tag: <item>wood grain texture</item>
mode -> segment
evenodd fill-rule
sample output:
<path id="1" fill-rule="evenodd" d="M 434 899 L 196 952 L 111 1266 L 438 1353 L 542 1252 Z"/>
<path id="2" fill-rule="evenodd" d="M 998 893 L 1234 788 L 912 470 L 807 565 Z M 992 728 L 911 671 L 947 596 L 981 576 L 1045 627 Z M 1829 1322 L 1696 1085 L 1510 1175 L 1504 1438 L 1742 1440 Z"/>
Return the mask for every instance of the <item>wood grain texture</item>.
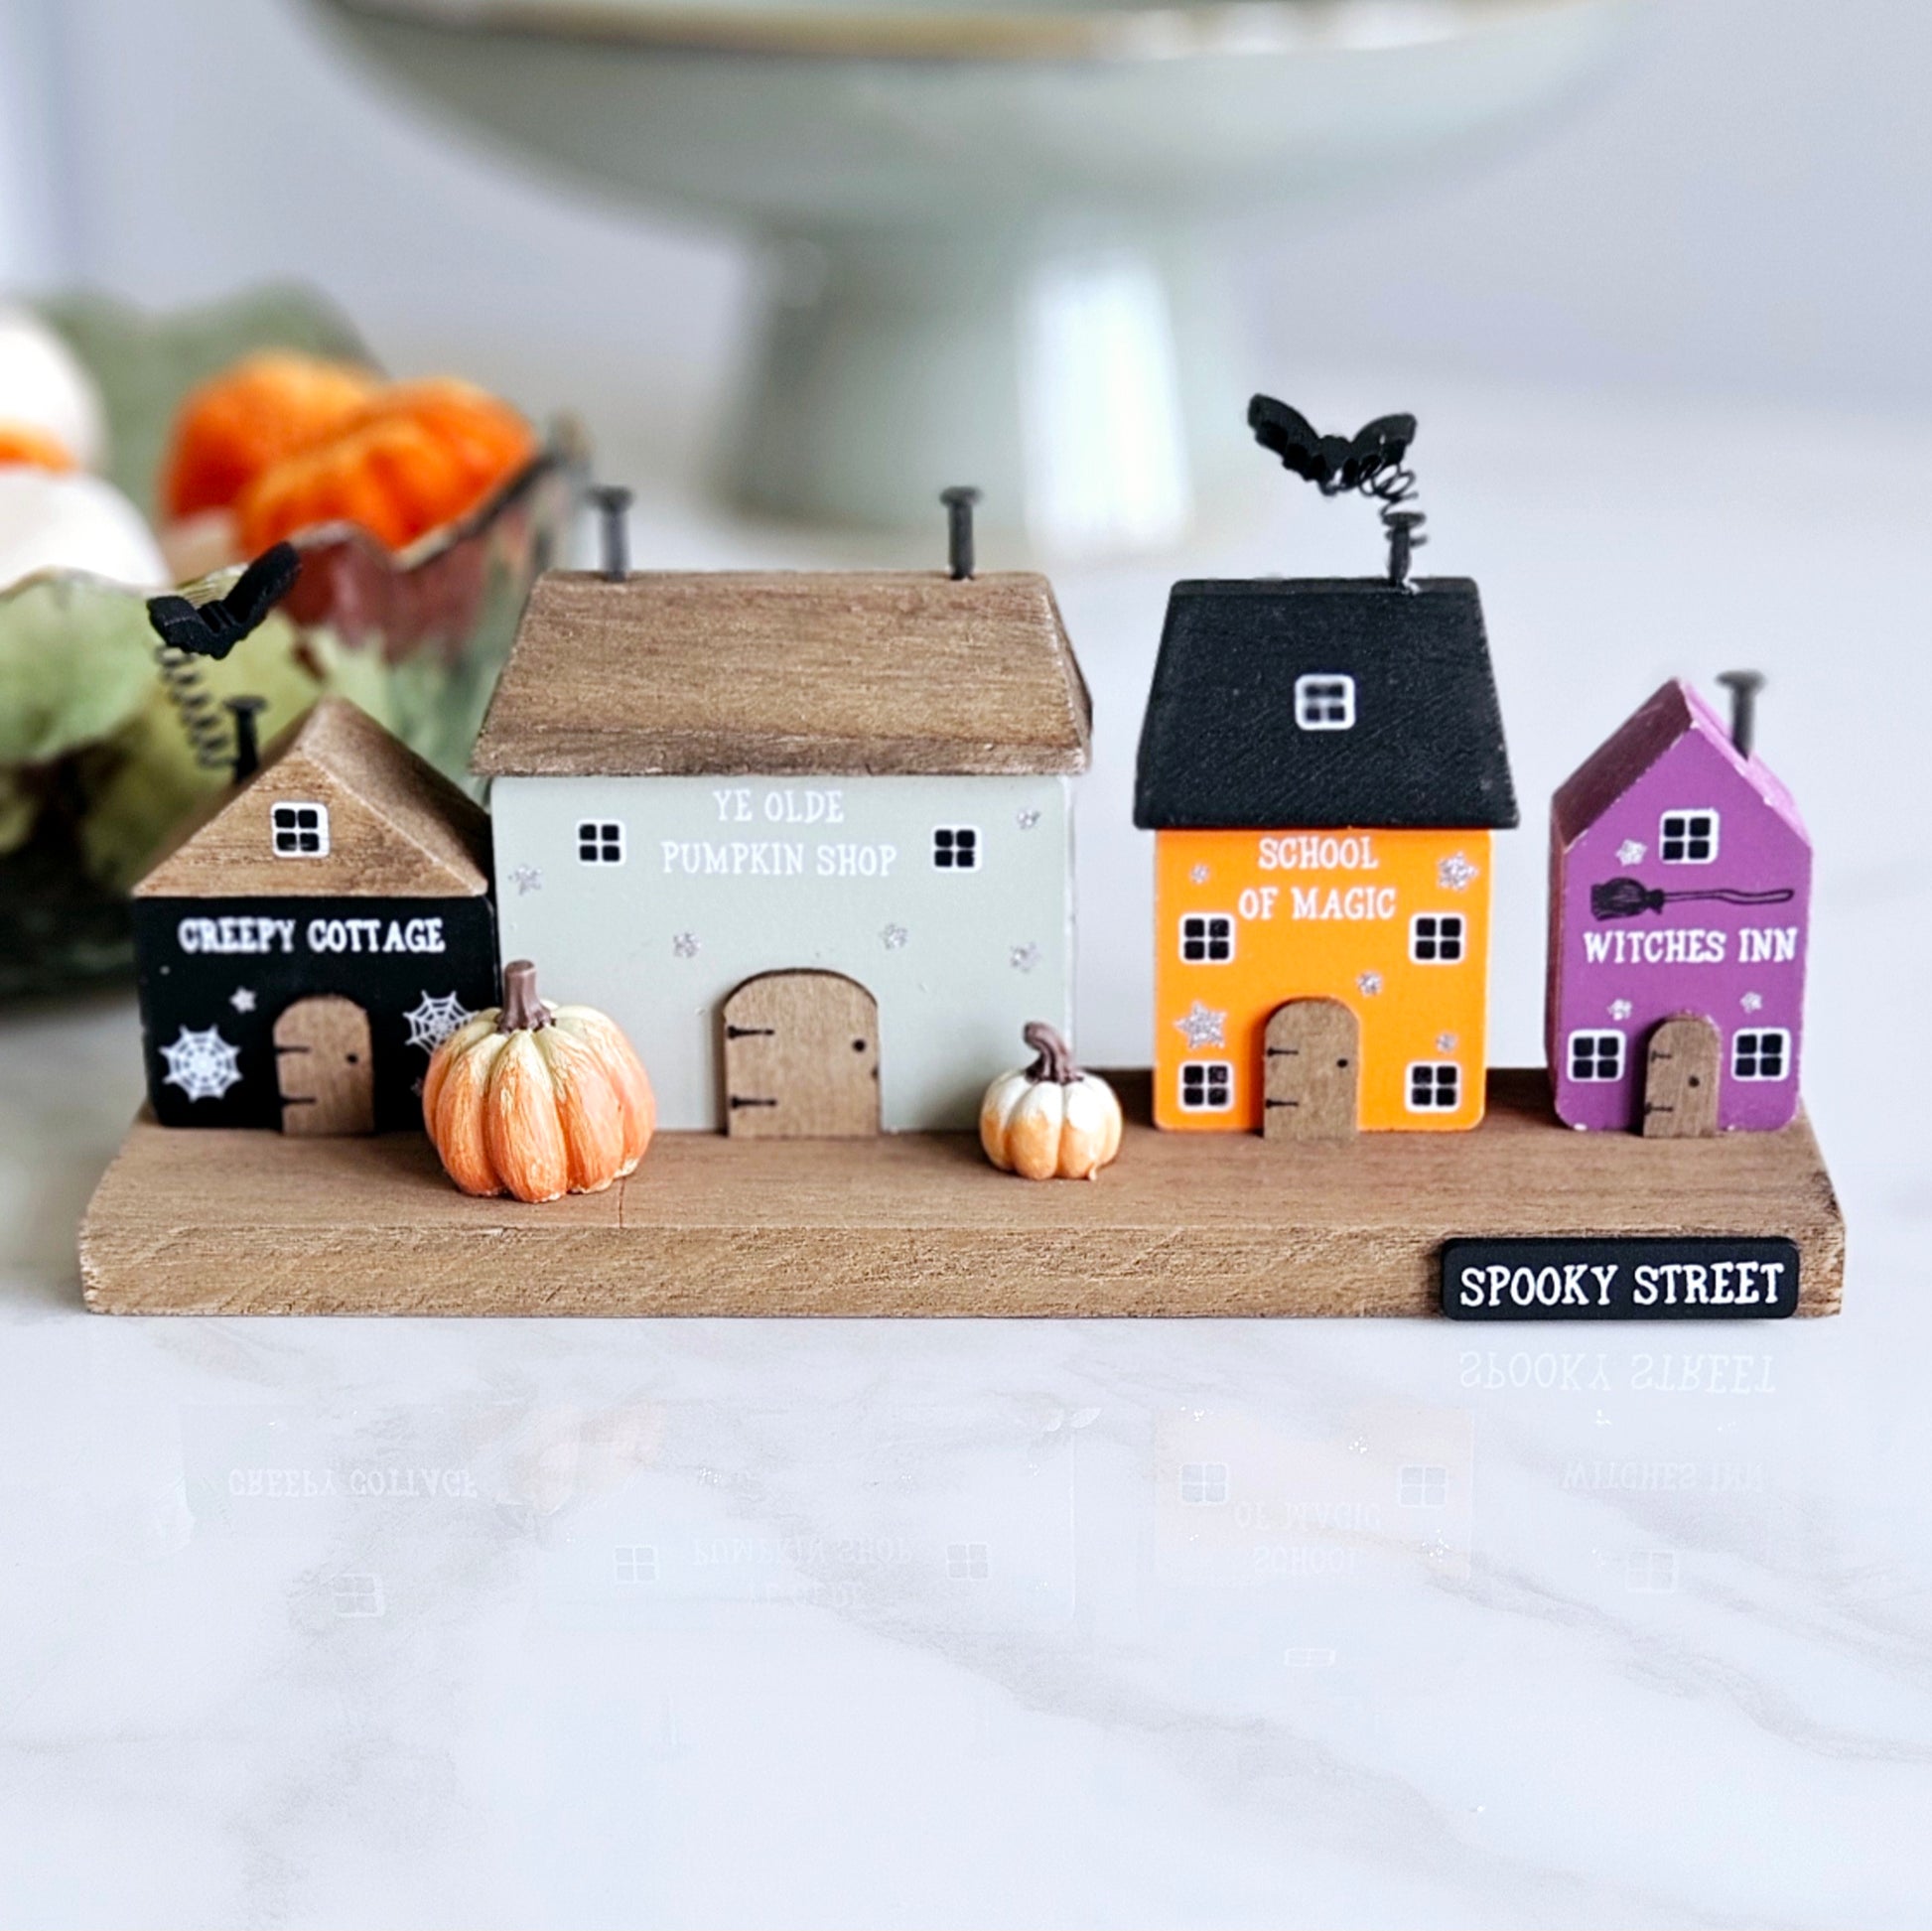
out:
<path id="1" fill-rule="evenodd" d="M 270 746 L 255 775 L 210 800 L 134 890 L 136 897 L 481 897 L 489 889 L 488 817 L 479 806 L 351 702 L 327 696 Z M 318 858 L 277 858 L 272 851 L 271 806 L 278 801 L 321 802 L 330 813 L 330 850 Z"/>
<path id="2" fill-rule="evenodd" d="M 605 1192 L 537 1207 L 458 1195 L 420 1136 L 298 1141 L 267 1133 L 167 1131 L 142 1118 L 99 1186 L 80 1230 L 80 1272 L 87 1306 L 101 1311 L 574 1314 L 1436 1315 L 1440 1244 L 1449 1235 L 1618 1234 L 1781 1234 L 1802 1252 L 1801 1313 L 1839 1310 L 1846 1244 L 1839 1207 L 1809 1125 L 1689 1143 L 1575 1132 L 1556 1123 L 1541 1071 L 1493 1073 L 1485 1123 L 1466 1135 L 1367 1135 L 1344 1145 L 1270 1148 L 1259 1136 L 1171 1136 L 1149 1126 L 1146 1074 L 1110 1074 L 1129 1114 L 1120 1160 L 1093 1182 L 1031 1183 L 990 1168 L 972 1135 L 891 1135 L 865 1141 L 731 1142 L 721 1135 L 661 1134 L 637 1173 Z"/>
<path id="3" fill-rule="evenodd" d="M 550 572 L 537 581 L 472 760 L 478 774 L 1009 774 L 1082 771 L 1090 753 L 1090 702 L 1046 579 L 1033 574 L 991 574 L 956 583 L 940 573 L 639 573 L 615 583 L 593 573 Z"/>
<path id="4" fill-rule="evenodd" d="M 727 1134 L 736 1139 L 865 1138 L 880 1131 L 879 1023 L 877 1002 L 868 990 L 843 974 L 819 970 L 794 970 L 760 974 L 743 983 L 725 1003 L 722 1015 Z"/>
<path id="5" fill-rule="evenodd" d="M 1357 1131 L 1361 1054 L 1359 1026 L 1351 1009 L 1332 999 L 1302 999 L 1283 1004 L 1270 1017 L 1265 1034 L 1264 1138 L 1278 1142 L 1350 1140 Z"/>
<path id="6" fill-rule="evenodd" d="M 300 999 L 278 1015 L 273 1031 L 278 1089 L 282 1100 L 282 1132 L 310 1137 L 371 1133 L 374 1126 L 373 1055 L 369 1021 L 361 1006 L 337 994 Z"/>
<path id="7" fill-rule="evenodd" d="M 1642 1135 L 1652 1139 L 1706 1139 L 1717 1134 L 1722 1073 L 1722 1042 L 1716 1024 L 1702 1015 L 1682 1014 L 1662 1022 L 1651 1034 L 1646 1050 Z"/>

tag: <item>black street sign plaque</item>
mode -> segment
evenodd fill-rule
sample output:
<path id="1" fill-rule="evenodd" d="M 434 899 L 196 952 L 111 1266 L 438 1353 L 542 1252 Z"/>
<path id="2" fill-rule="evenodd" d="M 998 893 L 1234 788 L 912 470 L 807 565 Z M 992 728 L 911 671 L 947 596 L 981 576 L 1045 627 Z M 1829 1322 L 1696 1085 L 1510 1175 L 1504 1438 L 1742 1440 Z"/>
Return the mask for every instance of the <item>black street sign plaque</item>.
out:
<path id="1" fill-rule="evenodd" d="M 1556 1238 L 1450 1238 L 1442 1250 L 1441 1299 L 1444 1313 L 1454 1319 L 1477 1321 L 1544 1320 L 1774 1319 L 1794 1313 L 1799 1291 L 1799 1253 L 1789 1238 L 1704 1237 L 1640 1238 L 1572 1236 Z"/>

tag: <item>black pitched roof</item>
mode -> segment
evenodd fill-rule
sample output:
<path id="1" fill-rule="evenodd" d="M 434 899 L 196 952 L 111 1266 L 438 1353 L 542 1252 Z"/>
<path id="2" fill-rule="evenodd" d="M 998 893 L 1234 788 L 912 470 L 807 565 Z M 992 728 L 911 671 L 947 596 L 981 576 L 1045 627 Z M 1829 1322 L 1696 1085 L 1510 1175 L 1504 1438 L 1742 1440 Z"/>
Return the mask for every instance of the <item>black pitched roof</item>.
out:
<path id="1" fill-rule="evenodd" d="M 1378 579 L 1183 581 L 1173 588 L 1140 744 L 1134 821 L 1143 828 L 1507 828 L 1519 821 L 1476 585 L 1468 579 L 1431 578 L 1397 589 Z M 1310 731 L 1297 726 L 1296 679 L 1324 672 L 1355 679 L 1355 723 L 1350 729 Z"/>

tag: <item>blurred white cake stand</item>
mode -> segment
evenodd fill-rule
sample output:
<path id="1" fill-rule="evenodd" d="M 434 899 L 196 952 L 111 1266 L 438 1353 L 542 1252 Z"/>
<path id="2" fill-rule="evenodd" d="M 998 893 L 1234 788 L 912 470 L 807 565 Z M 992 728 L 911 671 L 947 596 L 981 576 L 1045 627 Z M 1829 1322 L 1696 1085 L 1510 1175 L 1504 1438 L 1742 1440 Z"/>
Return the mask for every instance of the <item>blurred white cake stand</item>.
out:
<path id="1" fill-rule="evenodd" d="M 760 0 L 316 0 L 370 59 L 441 108 L 530 155 L 640 201 L 735 224 L 773 244 L 779 271 L 760 364 L 738 429 L 734 493 L 753 510 L 821 522 L 929 527 L 942 483 L 979 483 L 991 523 L 1022 526 L 1038 550 L 1073 556 L 1163 546 L 1183 534 L 1238 461 L 1249 370 L 1236 361 L 1204 227 L 1229 213 L 1250 216 L 1402 170 L 1550 98 L 1588 69 L 1614 42 L 1632 0 L 1237 0 L 1237 4 L 1055 4 L 1053 0 L 898 0 L 871 7 Z"/>

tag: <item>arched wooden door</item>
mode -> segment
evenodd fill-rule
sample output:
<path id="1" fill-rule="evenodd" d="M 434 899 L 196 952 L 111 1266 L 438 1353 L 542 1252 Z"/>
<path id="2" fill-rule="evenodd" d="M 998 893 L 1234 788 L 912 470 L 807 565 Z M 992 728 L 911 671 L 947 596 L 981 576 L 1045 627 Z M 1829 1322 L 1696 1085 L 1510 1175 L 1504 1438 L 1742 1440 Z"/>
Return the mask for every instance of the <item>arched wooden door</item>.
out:
<path id="1" fill-rule="evenodd" d="M 1264 1137 L 1270 1140 L 1311 1141 L 1348 1139 L 1357 1131 L 1360 1064 L 1359 1023 L 1354 1013 L 1339 1001 L 1311 998 L 1287 1002 L 1271 1014 L 1265 1033 Z"/>
<path id="2" fill-rule="evenodd" d="M 297 1000 L 278 1017 L 273 1033 L 284 1133 L 313 1136 L 366 1134 L 374 1128 L 374 1086 L 370 1029 L 364 1009 L 346 998 L 330 995 Z"/>
<path id="3" fill-rule="evenodd" d="M 1709 1018 L 1684 1013 L 1662 1022 L 1650 1035 L 1646 1057 L 1642 1130 L 1643 1137 L 1672 1138 L 1711 1137 L 1718 1132 L 1722 1074 L 1722 1043 L 1717 1026 Z"/>
<path id="4" fill-rule="evenodd" d="M 726 1132 L 734 1138 L 849 1138 L 879 1133 L 879 1026 L 876 1000 L 862 985 L 840 974 L 816 969 L 766 973 L 743 982 L 726 1000 L 723 1011 Z"/>

